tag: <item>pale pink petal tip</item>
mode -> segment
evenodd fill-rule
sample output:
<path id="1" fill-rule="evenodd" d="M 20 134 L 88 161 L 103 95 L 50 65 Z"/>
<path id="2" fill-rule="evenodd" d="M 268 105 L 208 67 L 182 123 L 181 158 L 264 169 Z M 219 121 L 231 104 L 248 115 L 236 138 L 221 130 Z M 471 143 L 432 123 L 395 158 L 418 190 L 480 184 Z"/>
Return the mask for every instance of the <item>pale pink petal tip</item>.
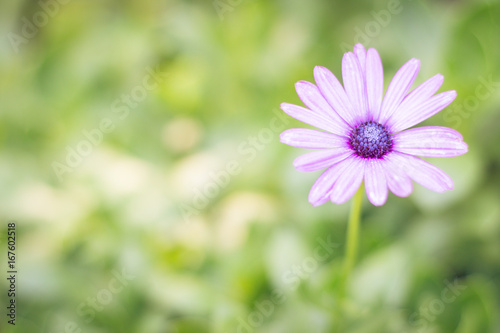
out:
<path id="1" fill-rule="evenodd" d="M 385 203 L 387 199 L 388 193 L 387 181 L 385 176 L 384 167 L 387 167 L 383 164 L 383 160 L 373 159 L 371 160 L 365 160 L 365 188 L 367 196 L 369 200 L 373 205 L 377 206 L 381 206 Z"/>

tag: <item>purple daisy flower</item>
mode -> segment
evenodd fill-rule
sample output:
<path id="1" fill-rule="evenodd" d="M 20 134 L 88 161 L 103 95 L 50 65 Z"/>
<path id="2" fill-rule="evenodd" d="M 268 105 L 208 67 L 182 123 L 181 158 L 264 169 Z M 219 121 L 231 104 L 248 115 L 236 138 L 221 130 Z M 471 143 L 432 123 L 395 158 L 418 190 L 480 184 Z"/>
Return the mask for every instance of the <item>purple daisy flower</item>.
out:
<path id="1" fill-rule="evenodd" d="M 431 126 L 408 129 L 441 111 L 455 99 L 456 91 L 447 91 L 434 95 L 443 83 L 443 76 L 438 73 L 408 93 L 419 71 L 420 63 L 418 59 L 411 59 L 399 69 L 390 83 L 383 98 L 383 66 L 378 52 L 372 48 L 367 51 L 361 44 L 356 44 L 353 52 L 345 53 L 342 63 L 343 87 L 337 78 L 328 69 L 318 66 L 314 68 L 314 77 L 317 85 L 304 81 L 296 82 L 296 88 L 298 95 L 307 108 L 286 103 L 281 104 L 281 109 L 294 118 L 325 131 L 306 129 L 289 129 L 280 134 L 280 141 L 290 146 L 312 149 L 322 149 L 298 157 L 293 164 L 297 170 L 305 172 L 315 171 L 327 168 L 314 183 L 309 194 L 309 202 L 316 207 L 330 200 L 337 204 L 345 203 L 353 196 L 364 179 L 367 196 L 373 205 L 380 206 L 386 202 L 389 190 L 399 197 L 409 196 L 413 190 L 412 180 L 433 191 L 444 192 L 453 188 L 453 180 L 440 169 L 415 156 L 436 157 L 450 157 L 462 155 L 469 150 L 460 133 L 450 128 Z"/>

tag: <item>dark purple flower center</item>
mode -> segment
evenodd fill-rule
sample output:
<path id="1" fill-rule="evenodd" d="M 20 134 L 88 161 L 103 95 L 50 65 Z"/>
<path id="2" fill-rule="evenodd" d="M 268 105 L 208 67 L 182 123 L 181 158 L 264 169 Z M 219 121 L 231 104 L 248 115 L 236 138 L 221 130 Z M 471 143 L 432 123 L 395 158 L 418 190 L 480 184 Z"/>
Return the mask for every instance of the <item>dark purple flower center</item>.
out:
<path id="1" fill-rule="evenodd" d="M 373 121 L 367 121 L 356 127 L 352 132 L 350 141 L 350 145 L 357 155 L 366 158 L 380 158 L 392 150 L 392 142 L 391 135 L 383 125 Z"/>

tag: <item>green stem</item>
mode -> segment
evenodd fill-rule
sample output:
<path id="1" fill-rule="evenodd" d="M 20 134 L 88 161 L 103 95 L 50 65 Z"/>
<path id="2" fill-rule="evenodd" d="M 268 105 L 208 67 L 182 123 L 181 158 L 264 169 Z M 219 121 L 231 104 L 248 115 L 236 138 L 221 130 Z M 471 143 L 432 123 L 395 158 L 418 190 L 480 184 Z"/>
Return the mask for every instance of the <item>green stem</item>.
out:
<path id="1" fill-rule="evenodd" d="M 353 198 L 347 229 L 347 237 L 345 249 L 345 259 L 342 273 L 340 277 L 339 304 L 340 307 L 335 312 L 337 323 L 334 327 L 334 332 L 343 332 L 346 324 L 346 315 L 345 308 L 346 304 L 345 300 L 347 285 L 352 270 L 355 265 L 357 256 L 359 234 L 363 195 L 363 190 L 364 186 L 360 186 Z"/>
<path id="2" fill-rule="evenodd" d="M 351 271 L 355 264 L 357 256 L 358 249 L 359 229 L 362 206 L 363 192 L 363 186 L 360 187 L 353 198 L 349 219 L 347 233 L 346 252 L 346 256 L 344 264 L 344 281 L 347 282 L 349 278 Z"/>

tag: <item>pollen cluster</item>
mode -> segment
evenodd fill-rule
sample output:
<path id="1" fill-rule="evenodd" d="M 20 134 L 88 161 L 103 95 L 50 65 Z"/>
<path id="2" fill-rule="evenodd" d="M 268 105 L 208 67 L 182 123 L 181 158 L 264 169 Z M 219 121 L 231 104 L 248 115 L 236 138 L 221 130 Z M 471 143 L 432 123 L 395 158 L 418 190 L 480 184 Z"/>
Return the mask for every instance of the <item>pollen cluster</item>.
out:
<path id="1" fill-rule="evenodd" d="M 380 158 L 392 150 L 392 144 L 391 135 L 383 125 L 373 121 L 367 121 L 356 127 L 352 132 L 350 142 L 351 148 L 355 151 L 358 156 L 366 158 Z"/>

